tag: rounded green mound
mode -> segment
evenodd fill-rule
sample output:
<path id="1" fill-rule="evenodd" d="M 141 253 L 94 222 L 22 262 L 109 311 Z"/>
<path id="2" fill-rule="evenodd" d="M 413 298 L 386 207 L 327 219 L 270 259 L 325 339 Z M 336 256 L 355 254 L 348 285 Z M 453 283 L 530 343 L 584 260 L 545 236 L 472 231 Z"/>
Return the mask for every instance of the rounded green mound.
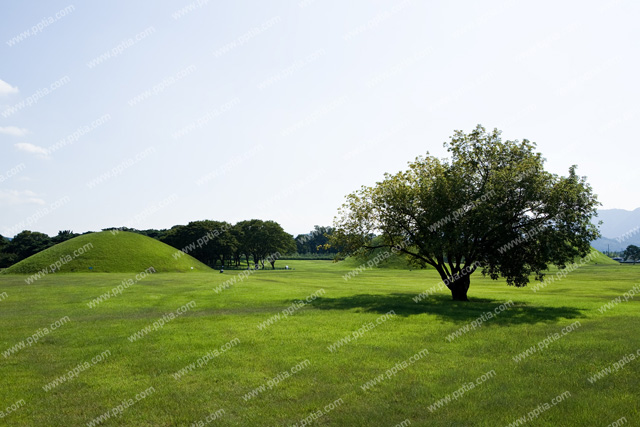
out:
<path id="1" fill-rule="evenodd" d="M 415 269 L 416 267 L 411 265 L 403 254 L 397 253 L 391 253 L 387 248 L 380 248 L 375 250 L 363 257 L 347 257 L 340 265 L 353 268 L 363 265 L 379 268 L 396 269 Z M 620 264 L 592 247 L 590 254 L 585 259 L 577 258 L 573 261 L 582 265 L 617 265 Z M 427 268 L 431 268 L 429 265 Z"/>
<path id="2" fill-rule="evenodd" d="M 589 256 L 589 258 L 585 264 L 590 265 L 618 265 L 619 263 L 592 247 L 591 249 L 591 253 Z"/>
<path id="3" fill-rule="evenodd" d="M 209 267 L 192 257 L 166 244 L 149 237 L 134 233 L 119 231 L 105 231 L 103 232 L 86 234 L 58 244 L 21 261 L 3 271 L 3 274 L 32 274 L 46 270 L 50 273 L 57 272 L 138 272 L 147 270 L 151 267 L 157 272 L 211 271 Z"/>
<path id="4" fill-rule="evenodd" d="M 347 257 L 344 261 L 340 262 L 341 266 L 349 268 L 356 268 L 363 265 L 375 268 L 406 270 L 418 269 L 417 267 L 410 264 L 406 256 L 400 253 L 394 253 L 386 248 L 378 248 L 363 256 L 353 256 Z M 431 269 L 431 266 L 427 265 L 425 269 Z"/>

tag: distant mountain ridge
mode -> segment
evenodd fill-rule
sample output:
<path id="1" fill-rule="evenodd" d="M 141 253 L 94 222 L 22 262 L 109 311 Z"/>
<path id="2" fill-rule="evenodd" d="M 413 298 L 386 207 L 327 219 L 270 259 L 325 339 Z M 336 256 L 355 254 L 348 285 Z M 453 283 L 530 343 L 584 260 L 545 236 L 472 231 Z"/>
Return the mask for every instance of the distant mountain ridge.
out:
<path id="1" fill-rule="evenodd" d="M 633 245 L 640 246 L 640 207 L 630 211 L 622 209 L 604 209 L 598 211 L 598 217 L 594 218 L 595 225 L 600 221 L 604 222 L 600 227 L 602 237 L 592 242 L 592 246 L 602 252 L 611 251 L 619 251 L 623 250 L 629 245 Z"/>

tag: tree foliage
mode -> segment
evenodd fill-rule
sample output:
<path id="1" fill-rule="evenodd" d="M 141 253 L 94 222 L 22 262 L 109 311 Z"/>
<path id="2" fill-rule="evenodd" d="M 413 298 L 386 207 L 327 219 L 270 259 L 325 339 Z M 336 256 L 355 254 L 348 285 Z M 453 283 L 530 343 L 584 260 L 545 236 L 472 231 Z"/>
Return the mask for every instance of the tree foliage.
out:
<path id="1" fill-rule="evenodd" d="M 329 238 L 333 233 L 334 229 L 332 227 L 328 227 L 315 225 L 313 230 L 307 234 L 301 234 L 295 237 L 296 245 L 296 252 L 299 254 L 335 254 L 339 251 L 330 244 Z"/>
<path id="2" fill-rule="evenodd" d="M 33 232 L 28 230 L 24 230 L 18 234 L 3 248 L 3 252 L 15 254 L 19 262 L 20 261 L 53 245 L 51 238 L 46 234 L 39 232 Z"/>
<path id="3" fill-rule="evenodd" d="M 207 220 L 193 221 L 183 226 L 175 226 L 166 233 L 162 241 L 185 252 L 206 264 L 215 267 L 219 260 L 222 266 L 231 262 L 239 244 L 235 236 L 231 231 L 232 225 L 226 222 Z"/>
<path id="4" fill-rule="evenodd" d="M 15 254 L 5 252 L 5 247 L 11 242 L 0 234 L 0 268 L 5 268 L 10 266 L 15 263 L 17 259 L 17 255 Z"/>
<path id="5" fill-rule="evenodd" d="M 637 260 L 640 260 L 640 247 L 639 247 L 635 245 L 629 245 L 625 250 L 623 253 L 623 258 L 624 256 L 625 260 L 630 260 L 634 262 L 634 265 Z"/>
<path id="6" fill-rule="evenodd" d="M 61 243 L 68 240 L 78 236 L 80 235 L 72 232 L 74 231 L 70 230 L 60 230 L 57 235 L 50 239 L 55 244 Z"/>
<path id="7" fill-rule="evenodd" d="M 286 233 L 278 223 L 274 221 L 265 221 L 257 219 L 242 221 L 236 224 L 238 231 L 240 246 L 243 252 L 246 256 L 250 255 L 256 263 L 260 262 L 264 268 L 264 262 L 268 261 L 274 269 L 275 263 L 278 258 L 285 254 L 294 252 L 296 248 L 295 242 L 290 234 Z"/>
<path id="8" fill-rule="evenodd" d="M 261 263 L 263 267 L 266 260 L 275 268 L 276 259 L 285 254 L 295 251 L 295 244 L 291 235 L 287 234 L 277 222 L 254 219 L 232 225 L 226 222 L 208 220 L 194 221 L 186 225 L 175 226 L 166 232 L 162 241 L 188 254 L 209 265 L 216 267 L 219 260 L 221 266 L 235 264 L 236 266 L 240 265 L 241 259 L 244 255 L 248 267 L 250 258 L 256 263 Z"/>
<path id="9" fill-rule="evenodd" d="M 509 285 L 526 286 L 532 273 L 540 281 L 550 264 L 562 266 L 590 252 L 590 242 L 600 235 L 591 221 L 599 204 L 586 179 L 576 174 L 576 166 L 571 167 L 566 178 L 544 171 L 544 158 L 535 150 L 536 144 L 527 140 L 503 141 L 498 130 L 488 132 L 479 124 L 471 133 L 455 132 L 446 145 L 450 159 L 440 159 L 427 155 L 409 163 L 409 169 L 395 174 L 385 174 L 385 179 L 372 187 L 364 187 L 348 196 L 335 219 L 334 243 L 343 248 L 345 254 L 382 247 L 396 248 L 418 266 L 432 265 L 448 286 L 455 300 L 466 300 L 471 274 L 478 268 L 494 280 L 504 276 Z M 382 242 L 374 246 L 371 237 L 374 233 L 381 236 Z"/>
<path id="10" fill-rule="evenodd" d="M 61 230 L 55 237 L 51 238 L 46 234 L 39 232 L 24 230 L 17 235 L 10 241 L 0 235 L 0 268 L 8 267 L 16 263 L 49 247 L 78 236 L 70 230 Z"/>

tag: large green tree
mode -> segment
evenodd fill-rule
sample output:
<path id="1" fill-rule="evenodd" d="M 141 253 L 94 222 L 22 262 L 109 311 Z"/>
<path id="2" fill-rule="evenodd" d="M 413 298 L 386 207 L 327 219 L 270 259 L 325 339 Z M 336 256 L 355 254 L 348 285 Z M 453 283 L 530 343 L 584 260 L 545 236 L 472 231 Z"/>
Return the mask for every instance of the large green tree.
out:
<path id="1" fill-rule="evenodd" d="M 395 174 L 386 174 L 384 180 L 371 187 L 364 187 L 348 196 L 335 219 L 334 243 L 347 254 L 381 247 L 394 248 L 419 266 L 430 265 L 437 270 L 455 300 L 466 301 L 472 273 L 479 269 L 494 280 L 504 276 L 509 285 L 526 286 L 532 273 L 540 281 L 550 264 L 562 266 L 590 252 L 590 242 L 600 235 L 591 221 L 599 204 L 585 178 L 577 175 L 575 166 L 570 167 L 568 176 L 558 176 L 544 170 L 544 158 L 535 150 L 536 144 L 527 140 L 503 141 L 498 130 L 488 132 L 480 124 L 469 135 L 457 130 L 445 145 L 450 155 L 449 159 L 439 159 L 433 156 L 419 157 L 409 164 L 409 169 Z M 372 234 L 381 236 L 374 245 Z"/>

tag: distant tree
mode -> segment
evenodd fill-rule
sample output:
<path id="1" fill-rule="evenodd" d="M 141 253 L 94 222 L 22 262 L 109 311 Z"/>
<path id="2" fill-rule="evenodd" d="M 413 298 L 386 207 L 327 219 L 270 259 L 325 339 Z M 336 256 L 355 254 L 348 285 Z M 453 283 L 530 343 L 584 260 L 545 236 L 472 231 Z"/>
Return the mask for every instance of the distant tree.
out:
<path id="1" fill-rule="evenodd" d="M 249 266 L 249 260 L 250 254 L 245 245 L 245 236 L 244 231 L 239 223 L 232 226 L 230 232 L 234 237 L 237 243 L 233 255 L 233 259 L 236 266 L 240 266 L 242 255 L 246 260 L 248 268 Z"/>
<path id="2" fill-rule="evenodd" d="M 273 221 L 266 221 L 255 219 L 243 221 L 236 224 L 240 238 L 239 244 L 248 259 L 249 254 L 257 264 L 259 261 L 264 269 L 264 262 L 268 261 L 274 270 L 276 260 L 285 254 L 295 251 L 295 242 L 292 236 L 284 231 L 280 225 Z"/>
<path id="3" fill-rule="evenodd" d="M 335 254 L 339 251 L 330 244 L 329 239 L 333 233 L 334 229 L 331 227 L 327 227 L 315 225 L 313 230 L 310 233 L 297 235 L 295 239 L 296 243 L 296 252 L 300 254 Z"/>
<path id="4" fill-rule="evenodd" d="M 293 253 L 296 249 L 295 241 L 294 241 L 293 236 L 285 232 L 279 224 L 273 221 L 265 221 L 265 225 L 266 239 L 264 243 L 265 245 L 265 253 L 269 254 L 262 259 L 268 261 L 271 265 L 273 270 L 275 268 L 275 261 L 285 254 Z"/>
<path id="5" fill-rule="evenodd" d="M 231 224 L 223 221 L 206 221 L 209 232 L 205 236 L 209 238 L 209 240 L 206 245 L 214 257 L 220 260 L 222 266 L 230 265 L 234 259 L 234 254 L 236 253 L 239 243 L 234 232 Z"/>
<path id="6" fill-rule="evenodd" d="M 55 244 L 61 243 L 67 240 L 69 240 L 73 238 L 78 236 L 79 235 L 72 232 L 74 231 L 68 230 L 60 230 L 57 235 L 52 238 L 51 239 L 52 243 Z"/>
<path id="7" fill-rule="evenodd" d="M 128 232 L 132 232 L 138 234 L 144 235 L 162 241 L 168 231 L 168 230 L 164 229 L 156 230 L 158 229 L 153 229 L 139 230 L 134 228 L 124 227 L 111 227 L 102 229 L 102 231 L 110 231 L 115 230 Z"/>
<path id="8" fill-rule="evenodd" d="M 148 229 L 144 230 L 136 230 L 133 232 L 153 238 L 157 240 L 162 240 L 162 239 L 165 235 L 167 231 L 166 229 Z"/>
<path id="9" fill-rule="evenodd" d="M 5 248 L 8 246 L 10 241 L 1 235 L 0 236 L 0 268 L 5 268 L 10 266 L 17 262 L 18 257 L 16 254 L 10 253 L 5 252 Z"/>
<path id="10" fill-rule="evenodd" d="M 17 255 L 12 253 L 7 253 L 4 251 L 0 251 L 0 268 L 6 268 L 11 266 L 19 261 L 19 259 Z"/>
<path id="11" fill-rule="evenodd" d="M 477 268 L 494 280 L 504 277 L 509 285 L 526 286 L 532 273 L 540 281 L 551 263 L 562 267 L 579 256 L 583 257 L 590 253 L 590 242 L 599 236 L 597 228 L 590 220 L 596 215 L 597 199 L 585 178 L 577 176 L 574 165 L 566 178 L 545 171 L 542 154 L 535 152 L 535 143 L 528 141 L 503 141 L 498 130 L 489 133 L 479 124 L 469 135 L 457 130 L 448 145 L 449 159 L 440 159 L 432 156 L 420 157 L 410 164 L 407 171 L 385 175 L 385 179 L 372 187 L 365 187 L 348 196 L 335 221 L 334 240 L 347 254 L 386 246 L 404 254 L 418 266 L 432 265 L 447 285 L 454 300 L 467 301 L 471 275 Z M 380 235 L 383 241 L 375 245 L 369 236 L 373 233 Z"/>
<path id="12" fill-rule="evenodd" d="M 113 230 L 128 232 L 135 232 L 138 230 L 131 228 L 126 227 L 122 226 L 124 227 L 112 227 L 104 228 L 100 231 L 115 231 Z"/>
<path id="13" fill-rule="evenodd" d="M 268 255 L 264 249 L 264 232 L 263 227 L 264 221 L 256 219 L 237 222 L 236 226 L 239 232 L 240 239 L 239 245 L 244 254 L 248 265 L 250 256 L 256 264 L 260 262 L 264 256 Z M 262 264 L 264 267 L 264 260 Z"/>
<path id="14" fill-rule="evenodd" d="M 162 241 L 194 257 L 204 263 L 215 267 L 220 260 L 221 265 L 226 265 L 233 260 L 238 244 L 236 237 L 231 231 L 232 227 L 229 223 L 209 220 L 203 220 L 199 221 L 193 221 L 185 226 L 175 226 L 166 232 Z"/>
<path id="15" fill-rule="evenodd" d="M 17 262 L 41 251 L 53 245 L 51 238 L 47 234 L 25 230 L 15 236 L 3 249 L 5 253 L 17 255 Z"/>
<path id="16" fill-rule="evenodd" d="M 190 243 L 189 238 L 184 230 L 186 226 L 184 225 L 175 225 L 165 233 L 161 240 L 163 242 L 177 249 L 183 249 Z"/>
<path id="17" fill-rule="evenodd" d="M 635 265 L 636 261 L 640 260 L 640 247 L 633 245 L 629 245 L 625 250 L 623 253 L 623 257 L 627 260 L 632 260 Z"/>

